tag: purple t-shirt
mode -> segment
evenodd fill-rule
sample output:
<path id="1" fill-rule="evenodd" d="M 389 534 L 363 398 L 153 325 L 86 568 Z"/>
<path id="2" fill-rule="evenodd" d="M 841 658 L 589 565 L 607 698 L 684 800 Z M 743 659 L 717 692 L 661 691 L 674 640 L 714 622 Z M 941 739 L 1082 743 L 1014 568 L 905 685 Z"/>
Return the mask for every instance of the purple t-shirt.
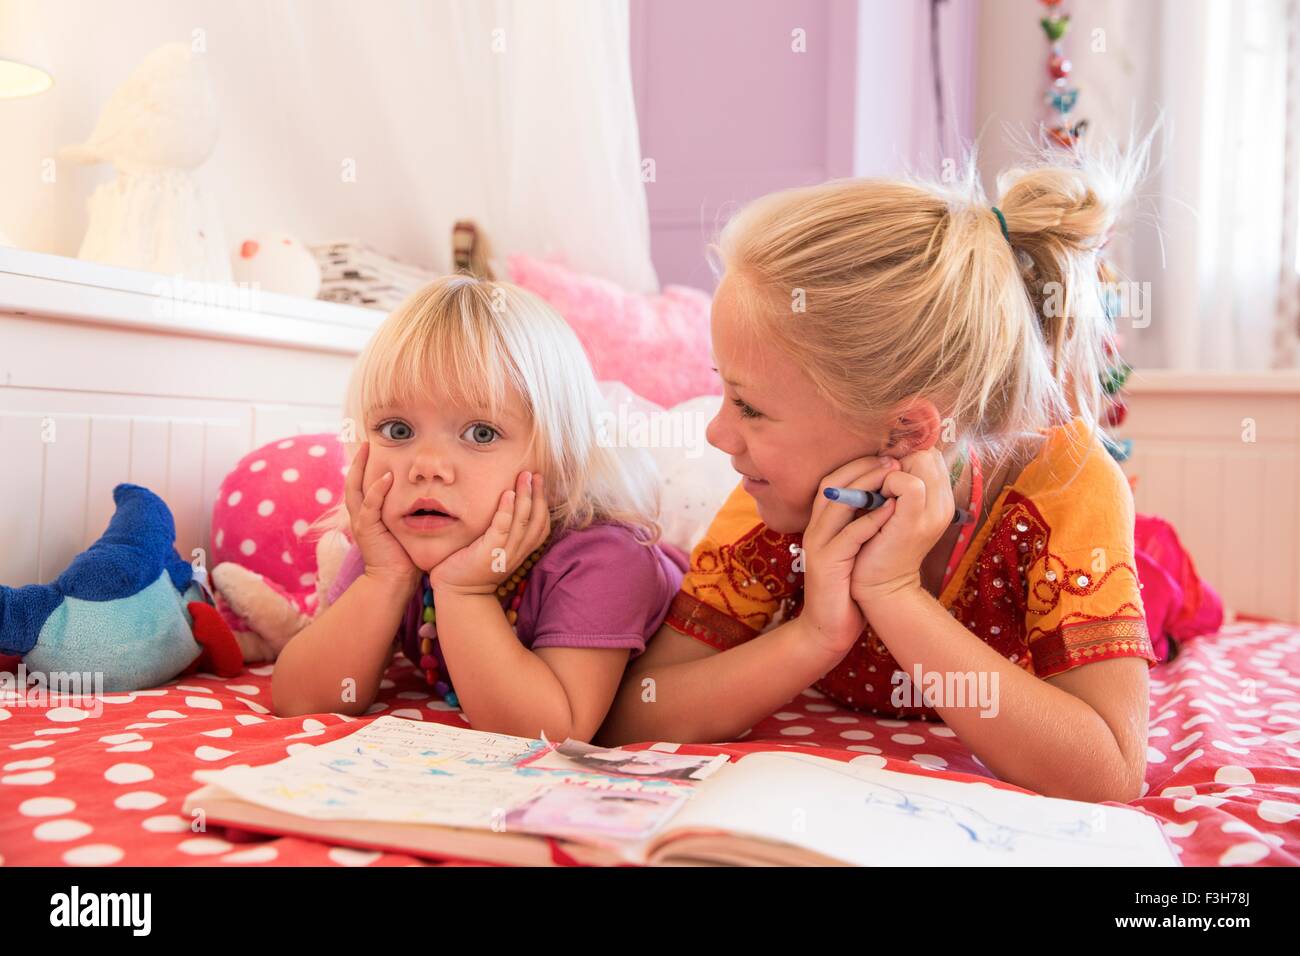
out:
<path id="1" fill-rule="evenodd" d="M 529 573 L 517 615 L 516 630 L 522 645 L 531 649 L 544 647 L 629 648 L 633 658 L 642 653 L 648 640 L 659 630 L 690 561 L 680 549 L 668 544 L 647 546 L 638 541 L 635 529 L 619 523 L 599 523 L 580 530 L 559 533 Z M 404 653 L 418 666 L 421 658 L 418 631 L 421 621 L 422 593 L 417 593 L 409 604 L 399 634 Z M 354 544 L 345 555 L 338 576 L 327 593 L 330 605 L 365 571 L 360 549 Z M 445 671 L 441 677 L 451 683 Z"/>

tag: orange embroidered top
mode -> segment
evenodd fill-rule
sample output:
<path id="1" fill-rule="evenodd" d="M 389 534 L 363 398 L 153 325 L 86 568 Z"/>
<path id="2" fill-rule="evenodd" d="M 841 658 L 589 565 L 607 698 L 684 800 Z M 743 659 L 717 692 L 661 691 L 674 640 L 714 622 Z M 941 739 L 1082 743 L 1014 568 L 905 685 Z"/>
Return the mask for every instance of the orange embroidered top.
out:
<path id="1" fill-rule="evenodd" d="M 1157 662 L 1147 632 L 1134 559 L 1134 510 L 1130 487 L 1119 467 L 1081 417 L 1048 431 L 1043 447 L 1013 483 L 1003 488 L 939 597 L 940 604 L 972 632 L 1012 662 L 1043 679 L 1094 661 L 1120 657 L 1142 657 L 1152 666 Z M 796 615 L 802 610 L 802 572 L 795 570 L 802 535 L 769 531 L 742 485 L 733 491 L 692 553 L 690 567 L 664 622 L 676 630 L 725 651 Z M 832 699 L 855 709 L 897 716 L 941 719 L 931 707 L 896 707 L 891 701 L 898 664 L 869 625 L 849 653 L 814 686 Z"/>

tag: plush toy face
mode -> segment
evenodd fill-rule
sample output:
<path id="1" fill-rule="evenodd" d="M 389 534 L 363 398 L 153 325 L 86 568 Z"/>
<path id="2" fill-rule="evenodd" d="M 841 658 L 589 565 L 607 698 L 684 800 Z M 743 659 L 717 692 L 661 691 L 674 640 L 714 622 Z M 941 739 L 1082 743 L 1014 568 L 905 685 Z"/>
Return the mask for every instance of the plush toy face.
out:
<path id="1" fill-rule="evenodd" d="M 366 437 L 371 446 L 363 480 L 363 492 L 390 470 L 395 478 L 381 509 L 382 519 L 419 569 L 427 571 L 483 535 L 497 511 L 504 492 L 514 487 L 521 470 L 539 471 L 539 456 L 528 449 L 531 425 L 530 416 L 520 397 L 512 392 L 500 414 L 493 418 L 486 409 L 469 408 L 448 399 L 426 401 L 417 406 L 376 409 L 366 417 Z M 437 500 L 424 506 L 442 512 L 445 518 L 421 521 L 411 514 L 422 498 Z"/>

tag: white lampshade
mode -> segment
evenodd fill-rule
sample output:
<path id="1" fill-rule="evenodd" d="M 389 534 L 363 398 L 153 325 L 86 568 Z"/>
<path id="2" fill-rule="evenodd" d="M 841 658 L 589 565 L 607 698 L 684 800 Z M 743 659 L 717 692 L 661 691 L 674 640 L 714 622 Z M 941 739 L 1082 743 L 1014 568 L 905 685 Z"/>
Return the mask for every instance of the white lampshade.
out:
<path id="1" fill-rule="evenodd" d="M 45 70 L 9 59 L 0 58 L 0 98 L 14 98 L 42 93 L 52 87 L 54 82 L 52 75 Z"/>

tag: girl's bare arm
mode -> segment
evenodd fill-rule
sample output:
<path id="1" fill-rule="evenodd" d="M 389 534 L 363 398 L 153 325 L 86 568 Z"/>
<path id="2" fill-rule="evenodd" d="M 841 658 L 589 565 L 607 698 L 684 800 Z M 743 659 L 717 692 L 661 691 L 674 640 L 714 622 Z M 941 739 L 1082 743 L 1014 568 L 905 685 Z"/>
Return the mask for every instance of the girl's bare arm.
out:
<path id="1" fill-rule="evenodd" d="M 733 740 L 779 708 L 819 679 L 838 662 L 808 637 L 806 623 L 802 615 L 723 653 L 665 625 L 657 633 L 644 654 L 630 664 L 610 712 L 595 741 L 606 746 L 645 741 L 718 742 Z"/>
<path id="2" fill-rule="evenodd" d="M 417 582 L 411 578 L 366 573 L 357 578 L 317 619 L 293 637 L 283 649 L 275 665 L 272 682 L 273 709 L 278 717 L 327 712 L 360 715 L 374 702 L 382 676 L 392 658 L 392 645 Z"/>
<path id="3" fill-rule="evenodd" d="M 924 676 L 935 675 L 944 689 L 957 677 L 987 688 L 989 700 L 940 694 L 934 708 L 960 740 L 999 778 L 1049 796 L 1090 802 L 1109 801 L 1127 802 L 1139 798 L 1146 767 L 1148 684 L 1146 660 L 1135 658 L 1097 661 L 1043 680 L 1004 657 L 954 619 L 933 596 L 916 586 L 877 600 L 870 609 L 871 626 L 892 653 L 900 669 L 911 678 L 919 666 Z"/>
<path id="4" fill-rule="evenodd" d="M 438 604 L 438 630 L 440 643 L 461 706 L 473 729 L 533 738 L 545 733 L 547 738 L 558 743 L 569 737 L 589 742 L 608 710 L 628 658 L 627 649 L 548 647 L 532 650 L 523 646 L 509 624 L 495 594 L 461 594 L 445 591 Z"/>

